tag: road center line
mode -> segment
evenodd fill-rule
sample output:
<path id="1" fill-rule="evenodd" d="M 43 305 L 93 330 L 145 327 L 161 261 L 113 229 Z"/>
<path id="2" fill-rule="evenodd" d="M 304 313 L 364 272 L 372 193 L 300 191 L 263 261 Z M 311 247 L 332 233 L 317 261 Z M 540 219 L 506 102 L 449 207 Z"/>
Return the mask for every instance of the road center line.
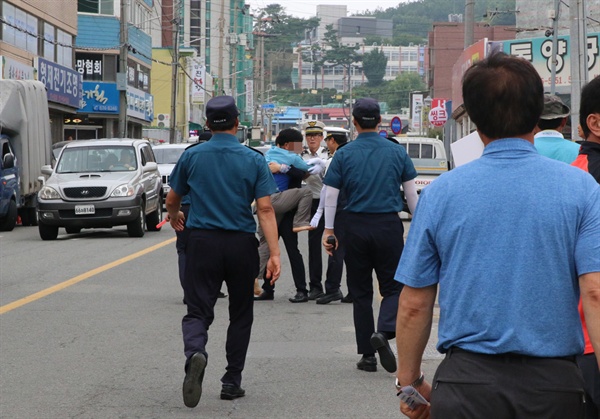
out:
<path id="1" fill-rule="evenodd" d="M 173 243 L 176 241 L 176 237 L 170 239 L 135 253 L 99 267 L 72 278 L 63 282 L 30 295 L 0 307 L 0 315 L 25 305 L 62 290 L 89 278 L 140 257 Z"/>

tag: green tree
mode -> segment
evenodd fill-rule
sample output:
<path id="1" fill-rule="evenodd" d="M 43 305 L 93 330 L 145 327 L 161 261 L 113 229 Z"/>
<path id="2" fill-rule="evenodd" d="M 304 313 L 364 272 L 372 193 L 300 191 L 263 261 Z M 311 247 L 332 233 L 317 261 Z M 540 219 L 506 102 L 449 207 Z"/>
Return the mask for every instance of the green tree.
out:
<path id="1" fill-rule="evenodd" d="M 323 43 L 325 46 L 323 58 L 325 65 L 342 66 L 348 75 L 350 74 L 352 64 L 361 62 L 362 58 L 358 51 L 359 47 L 358 45 L 350 46 L 341 44 L 337 36 L 337 30 L 333 29 L 333 25 L 326 25 L 326 33 L 324 34 Z"/>
<path id="2" fill-rule="evenodd" d="M 410 105 L 410 92 L 426 90 L 426 86 L 421 77 L 416 73 L 404 73 L 399 75 L 394 81 L 384 81 L 380 86 L 374 86 L 364 85 L 355 88 L 353 93 L 354 97 L 372 97 L 381 102 L 387 103 L 390 112 L 398 112 L 403 108 L 408 108 Z"/>
<path id="3" fill-rule="evenodd" d="M 278 4 L 270 4 L 256 12 L 257 19 L 255 23 L 254 30 L 255 35 L 264 37 L 265 59 L 265 63 L 269 63 L 267 67 L 272 68 L 273 73 L 267 75 L 273 82 L 286 87 L 291 87 L 291 76 L 294 46 L 304 39 L 306 32 L 315 29 L 319 24 L 319 19 L 315 17 L 307 19 L 298 18 L 287 14 L 282 6 Z"/>
<path id="4" fill-rule="evenodd" d="M 382 84 L 386 69 L 387 63 L 387 58 L 383 51 L 375 49 L 370 52 L 363 55 L 363 72 L 367 78 L 369 86 L 378 86 Z"/>

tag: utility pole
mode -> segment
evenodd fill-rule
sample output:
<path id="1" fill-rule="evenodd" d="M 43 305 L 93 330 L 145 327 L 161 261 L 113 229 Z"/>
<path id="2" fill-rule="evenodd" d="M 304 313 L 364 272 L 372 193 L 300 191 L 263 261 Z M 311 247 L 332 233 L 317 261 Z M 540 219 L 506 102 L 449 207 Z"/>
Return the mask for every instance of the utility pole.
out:
<path id="1" fill-rule="evenodd" d="M 470 46 L 474 43 L 474 8 L 475 0 L 465 0 L 465 9 L 464 32 L 464 50 Z"/>
<path id="2" fill-rule="evenodd" d="M 221 95 L 224 88 L 223 70 L 224 50 L 224 39 L 225 35 L 224 31 L 225 21 L 224 15 L 225 11 L 225 0 L 221 0 L 220 12 L 219 25 L 219 31 L 220 35 L 219 40 L 219 47 L 218 70 L 218 81 L 217 85 L 220 92 L 217 92 L 217 95 Z"/>
<path id="3" fill-rule="evenodd" d="M 560 6 L 561 0 L 555 0 L 554 9 L 553 29 L 552 48 L 551 76 L 551 94 L 555 95 L 556 87 L 555 85 L 557 57 L 558 41 L 558 28 L 560 13 Z"/>
<path id="4" fill-rule="evenodd" d="M 120 48 L 119 67 L 118 82 L 117 84 L 119 92 L 119 108 L 118 131 L 118 136 L 121 138 L 127 138 L 127 82 L 128 60 L 128 5 L 127 0 L 120 0 Z"/>
<path id="5" fill-rule="evenodd" d="M 176 137 L 177 129 L 177 108 L 178 86 L 179 62 L 179 25 L 178 0 L 173 0 L 173 7 L 172 31 L 173 39 L 172 38 L 173 46 L 172 77 L 171 96 L 171 113 L 170 117 L 171 121 L 170 135 L 169 142 L 172 144 L 176 143 L 177 135 Z"/>
<path id="6" fill-rule="evenodd" d="M 234 39 L 230 44 L 231 51 L 233 52 L 232 63 L 233 69 L 232 74 L 231 87 L 232 95 L 237 106 L 237 67 L 238 45 L 238 13 L 237 0 L 234 10 L 233 16 L 234 22 Z"/>
<path id="7" fill-rule="evenodd" d="M 585 13 L 586 9 L 585 0 L 570 0 L 569 4 L 570 22 L 570 30 L 571 52 L 570 56 L 571 74 L 571 138 L 577 138 L 577 129 L 579 122 L 580 100 L 582 87 L 588 82 L 587 42 L 586 19 Z"/>

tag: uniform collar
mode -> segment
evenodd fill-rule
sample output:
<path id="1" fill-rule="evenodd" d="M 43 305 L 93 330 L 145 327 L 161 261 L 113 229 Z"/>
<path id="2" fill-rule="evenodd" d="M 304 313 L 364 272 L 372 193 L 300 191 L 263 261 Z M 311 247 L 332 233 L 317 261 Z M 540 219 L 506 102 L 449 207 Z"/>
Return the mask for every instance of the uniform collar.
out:
<path id="1" fill-rule="evenodd" d="M 225 142 L 229 143 L 234 142 L 239 144 L 239 142 L 238 138 L 234 135 L 227 133 L 216 133 L 207 141 L 211 141 L 215 140 L 221 142 Z"/>

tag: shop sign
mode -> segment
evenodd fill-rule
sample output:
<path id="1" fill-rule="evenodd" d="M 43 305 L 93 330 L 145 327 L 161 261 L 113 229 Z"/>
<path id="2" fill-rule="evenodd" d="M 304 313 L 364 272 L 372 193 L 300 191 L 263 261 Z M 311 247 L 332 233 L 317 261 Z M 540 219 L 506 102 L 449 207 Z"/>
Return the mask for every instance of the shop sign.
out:
<path id="1" fill-rule="evenodd" d="M 46 86 L 48 101 L 58 103 L 79 109 L 82 96 L 82 79 L 80 74 L 76 71 L 40 57 L 35 58 L 35 65 L 37 72 L 37 79 Z"/>
<path id="2" fill-rule="evenodd" d="M 153 109 L 153 95 L 150 94 L 138 89 L 128 86 L 127 89 L 127 115 L 133 117 L 151 122 L 154 118 Z"/>
<path id="3" fill-rule="evenodd" d="M 83 82 L 83 92 L 82 107 L 79 112 L 82 113 L 94 113 L 119 114 L 119 92 L 117 89 L 116 83 L 98 82 Z"/>
<path id="4" fill-rule="evenodd" d="M 34 69 L 32 66 L 24 64 L 8 57 L 4 56 L 0 56 L 0 79 L 25 80 L 34 80 Z"/>

